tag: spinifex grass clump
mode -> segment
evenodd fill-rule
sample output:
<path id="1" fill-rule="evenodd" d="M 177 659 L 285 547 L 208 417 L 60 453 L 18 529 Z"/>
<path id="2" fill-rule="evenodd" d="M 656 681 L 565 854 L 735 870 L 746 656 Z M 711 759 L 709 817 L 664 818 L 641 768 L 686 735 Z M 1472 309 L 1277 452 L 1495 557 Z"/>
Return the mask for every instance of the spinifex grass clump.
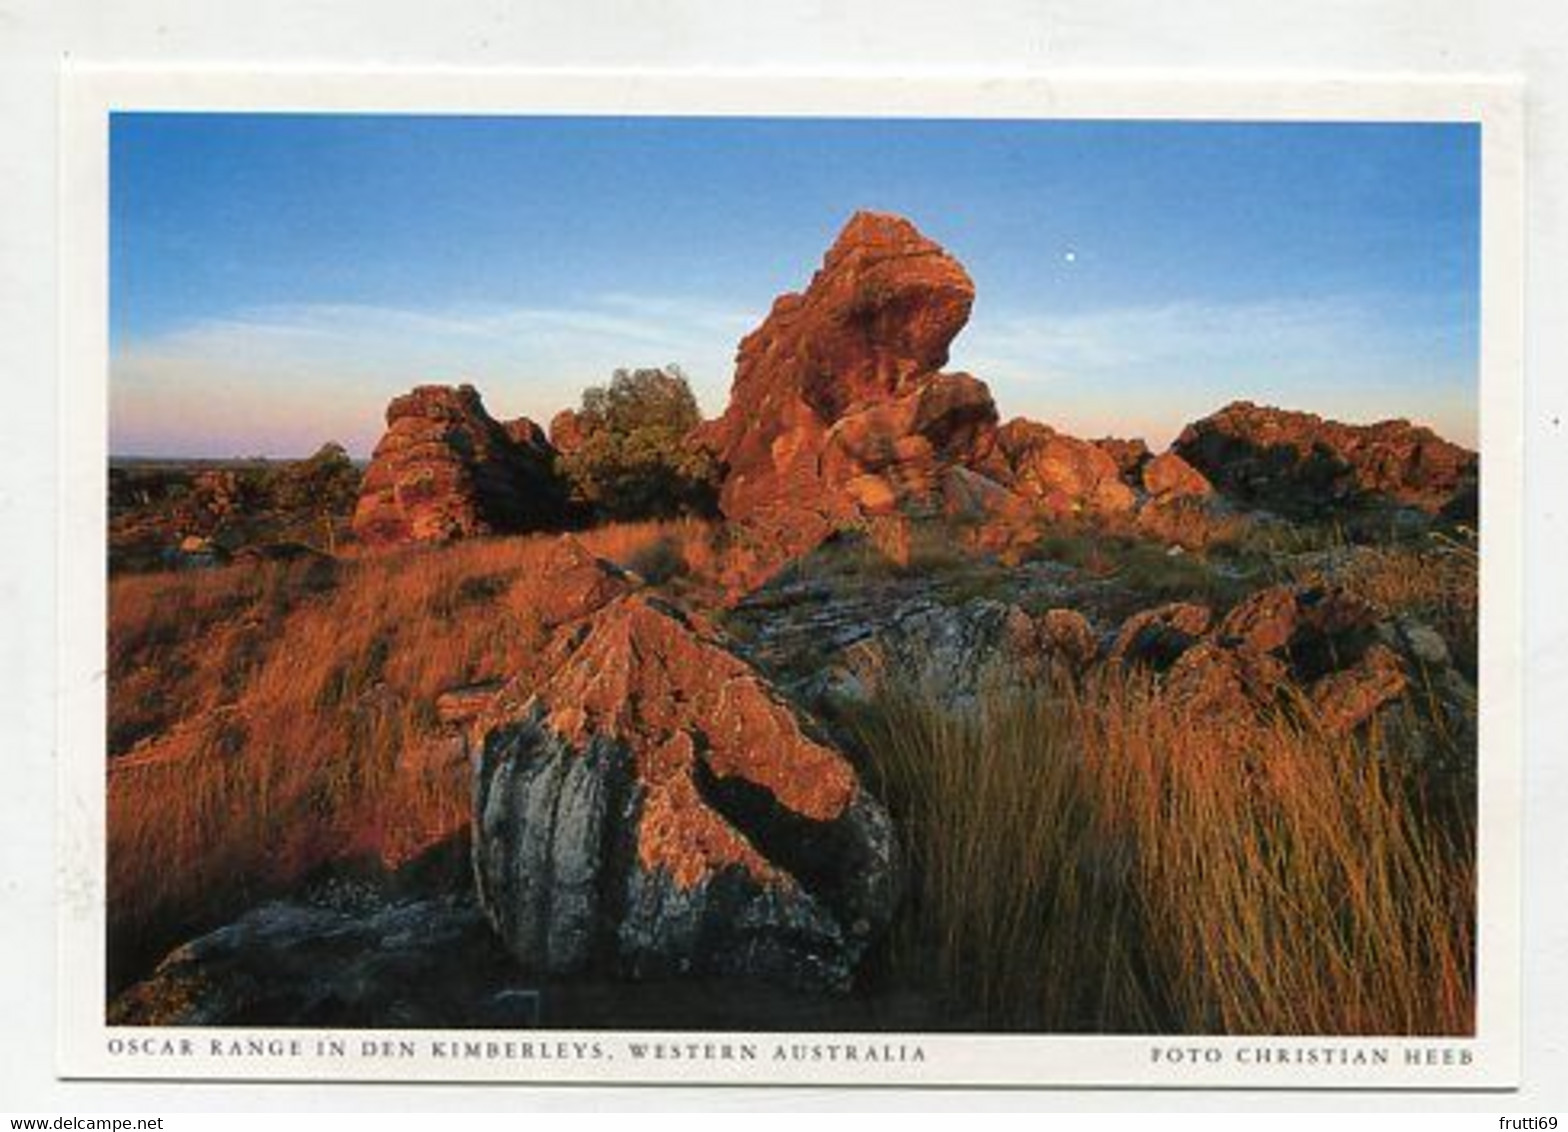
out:
<path id="1" fill-rule="evenodd" d="M 862 734 L 908 845 L 913 891 L 892 944 L 895 977 L 951 995 L 960 1020 L 979 1027 L 1260 1034 L 1464 1034 L 1473 1032 L 1474 841 L 1466 805 L 1437 805 L 1436 787 L 1373 734 L 1358 740 L 1328 736 L 1295 711 L 1218 731 L 1174 706 L 1145 678 L 1107 675 L 1078 688 L 990 690 L 967 722 L 943 715 L 926 696 L 895 690 L 884 693 L 863 721 Z"/>
<path id="2" fill-rule="evenodd" d="M 1074 723 L 1097 793 L 1096 807 L 1111 828 L 1128 830 L 1137 848 L 1137 883 L 1146 906 L 1151 953 L 1157 955 L 1173 1011 L 1172 1026 L 1184 1033 L 1471 1033 L 1474 876 L 1473 835 L 1463 809 L 1437 806 L 1422 772 L 1385 747 L 1376 728 L 1361 740 L 1325 734 L 1299 712 L 1279 712 L 1228 735 L 1186 715 L 1142 682 L 1111 677 L 1085 691 L 1075 704 Z"/>
<path id="3" fill-rule="evenodd" d="M 893 812 L 908 858 L 911 887 L 890 941 L 889 972 L 894 981 L 936 996 L 959 1028 L 1100 1029 L 1107 1021 L 1135 1030 L 1155 1024 L 1145 974 L 1140 909 L 1133 881 L 1134 848 L 1125 835 L 1103 824 L 1094 783 L 1068 726 L 1068 705 L 1050 694 L 1020 695 L 988 690 L 974 715 L 954 715 L 919 688 L 889 688 L 859 721 L 860 737 L 872 756 L 873 783 Z"/>

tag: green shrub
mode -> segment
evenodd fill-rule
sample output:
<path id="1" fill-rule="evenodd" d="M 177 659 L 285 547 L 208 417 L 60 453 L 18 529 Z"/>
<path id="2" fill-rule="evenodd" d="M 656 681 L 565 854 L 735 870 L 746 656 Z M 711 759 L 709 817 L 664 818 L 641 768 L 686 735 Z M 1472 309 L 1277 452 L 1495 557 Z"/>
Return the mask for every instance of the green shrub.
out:
<path id="1" fill-rule="evenodd" d="M 328 442 L 309 458 L 287 463 L 269 473 L 264 486 L 273 506 L 282 511 L 310 512 L 320 515 L 340 515 L 352 512 L 357 499 L 361 476 L 343 447 L 335 442 Z"/>
<path id="2" fill-rule="evenodd" d="M 685 442 L 702 418 L 686 378 L 676 366 L 659 369 L 617 370 L 608 386 L 594 386 L 585 391 L 578 417 L 582 441 L 560 459 L 559 470 L 569 483 L 574 501 L 592 511 L 599 520 L 637 520 L 713 514 L 716 505 L 718 468 L 711 454 Z"/>

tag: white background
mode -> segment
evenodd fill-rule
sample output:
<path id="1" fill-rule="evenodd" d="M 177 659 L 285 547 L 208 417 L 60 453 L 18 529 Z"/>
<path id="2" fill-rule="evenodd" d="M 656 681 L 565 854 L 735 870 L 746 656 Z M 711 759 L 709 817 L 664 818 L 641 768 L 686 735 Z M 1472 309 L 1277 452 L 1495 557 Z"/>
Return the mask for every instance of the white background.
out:
<path id="1" fill-rule="evenodd" d="M 99 1 L 0 0 L 0 570 L 0 1110 L 45 1112 L 299 1109 L 565 1107 L 975 1107 L 1395 1109 L 1568 1112 L 1568 752 L 1559 736 L 1568 726 L 1568 590 L 1553 567 L 1568 560 L 1557 493 L 1567 483 L 1561 418 L 1568 409 L 1568 232 L 1568 6 L 1552 0 L 1188 0 L 1009 0 L 765 3 L 760 0 L 486 0 L 440 0 Z M 704 1092 L 259 1086 L 64 1083 L 54 1080 L 53 687 L 55 586 L 57 75 L 65 56 L 87 61 L 312 66 L 388 65 L 908 74 L 1130 69 L 1202 75 L 1517 75 L 1528 80 L 1529 209 L 1527 419 L 1527 770 L 1525 822 L 1525 1087 L 1518 1095 L 1412 1094 L 929 1093 L 709 1090 Z"/>

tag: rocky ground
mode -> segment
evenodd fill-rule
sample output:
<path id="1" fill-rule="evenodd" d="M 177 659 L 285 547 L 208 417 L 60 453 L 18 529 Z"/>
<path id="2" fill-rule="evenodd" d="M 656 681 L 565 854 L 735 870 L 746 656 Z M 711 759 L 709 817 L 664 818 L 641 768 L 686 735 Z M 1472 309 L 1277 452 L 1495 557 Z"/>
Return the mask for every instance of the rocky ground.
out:
<path id="1" fill-rule="evenodd" d="M 1260 729 L 1285 725 L 1354 744 L 1375 730 L 1415 766 L 1474 769 L 1473 542 L 1477 456 L 1403 421 L 1359 427 L 1240 402 L 1194 424 L 1163 454 L 1126 439 L 1079 440 L 1033 420 L 1002 421 L 983 380 L 941 370 L 975 296 L 963 266 L 900 218 L 861 212 L 850 221 L 803 293 L 783 296 L 741 347 L 730 408 L 689 436 L 721 469 L 718 518 L 700 561 L 682 557 L 668 586 L 596 555 L 558 528 L 577 522 L 555 469 L 577 426 L 568 410 L 546 432 L 530 421 L 494 422 L 473 388 L 422 387 L 396 400 L 351 512 L 360 553 L 388 552 L 392 568 L 355 574 L 392 593 L 411 548 L 534 533 L 525 550 L 456 583 L 463 594 L 414 616 L 490 618 L 507 634 L 506 668 L 462 665 L 463 684 L 425 702 L 393 686 L 387 637 L 376 637 L 371 691 L 440 735 L 390 761 L 462 778 L 470 808 L 442 834 L 472 861 L 467 879 L 346 885 L 327 854 L 300 885 L 189 941 L 117 990 L 109 1016 L 120 1023 L 438 1026 L 578 1025 L 779 1028 L 936 1028 L 976 1023 L 948 997 L 900 977 L 888 942 L 924 883 L 902 815 L 872 788 L 884 775 L 854 721 L 890 687 L 913 689 L 956 721 L 976 712 L 1000 682 L 1027 698 L 1109 686 L 1125 672 L 1153 681 L 1163 709 L 1200 722 L 1238 766 L 1257 757 Z M 183 523 L 177 566 L 232 557 L 217 538 L 247 506 L 243 480 L 209 472 L 162 506 L 161 538 Z M 111 781 L 111 804 L 137 805 L 135 767 L 203 757 L 173 741 L 180 727 L 143 739 Z M 252 654 L 223 686 L 224 709 L 243 717 L 259 661 Z M 1457 583 L 1420 593 L 1400 571 L 1457 565 Z M 330 619 L 345 582 L 334 575 L 300 600 Z M 352 659 L 310 703 L 365 710 L 343 691 Z M 135 543 L 137 502 L 128 494 L 115 519 L 125 547 Z M 155 671 L 148 645 L 124 685 Z M 250 551 L 258 570 L 290 543 Z M 380 734 L 353 723 L 349 750 Z"/>
<path id="2" fill-rule="evenodd" d="M 349 522 L 359 491 L 361 473 L 339 446 L 330 443 L 308 458 L 290 461 L 242 460 L 112 460 L 109 470 L 108 567 L 113 574 L 214 567 L 235 560 L 280 561 L 333 553 L 353 540 Z"/>

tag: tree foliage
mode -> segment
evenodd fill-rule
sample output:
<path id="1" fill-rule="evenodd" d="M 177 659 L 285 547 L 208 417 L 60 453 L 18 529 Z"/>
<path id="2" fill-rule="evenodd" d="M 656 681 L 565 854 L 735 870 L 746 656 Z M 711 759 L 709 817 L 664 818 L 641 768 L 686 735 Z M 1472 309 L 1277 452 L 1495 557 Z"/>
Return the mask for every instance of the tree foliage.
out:
<path id="1" fill-rule="evenodd" d="M 687 436 L 702 419 L 687 379 L 676 365 L 661 368 L 617 369 L 608 385 L 590 387 L 584 392 L 578 416 L 580 444 L 561 457 L 560 470 L 571 486 L 574 500 L 592 509 L 601 518 L 618 520 L 668 518 L 684 514 L 708 514 L 714 509 L 717 495 L 717 467 L 710 453 L 686 444 Z"/>
<path id="2" fill-rule="evenodd" d="M 318 514 L 344 514 L 352 511 L 358 492 L 361 476 L 343 447 L 335 442 L 327 442 L 311 457 L 286 464 L 272 473 L 268 487 L 273 506 L 282 511 L 306 511 Z"/>

